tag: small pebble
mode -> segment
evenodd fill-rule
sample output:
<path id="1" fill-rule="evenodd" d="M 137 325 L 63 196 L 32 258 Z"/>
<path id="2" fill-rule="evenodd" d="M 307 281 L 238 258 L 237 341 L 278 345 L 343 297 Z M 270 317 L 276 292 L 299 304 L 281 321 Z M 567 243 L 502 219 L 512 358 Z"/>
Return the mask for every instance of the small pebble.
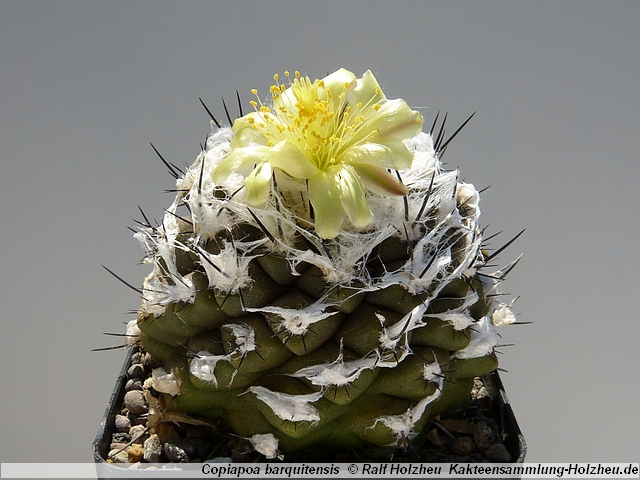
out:
<path id="1" fill-rule="evenodd" d="M 116 442 L 112 442 L 110 445 L 110 451 L 124 449 L 128 444 L 129 443 Z"/>
<path id="2" fill-rule="evenodd" d="M 484 451 L 484 456 L 493 462 L 500 463 L 511 463 L 512 459 L 510 454 L 504 445 L 505 444 L 494 444 Z"/>
<path id="3" fill-rule="evenodd" d="M 440 446 L 445 444 L 445 442 L 442 438 L 437 428 L 433 428 L 433 429 L 429 431 L 426 438 L 430 441 L 433 445 Z"/>
<path id="4" fill-rule="evenodd" d="M 163 451 L 165 455 L 170 462 L 181 463 L 189 462 L 189 458 L 183 449 L 173 444 L 169 443 L 165 443 L 164 446 Z"/>
<path id="5" fill-rule="evenodd" d="M 144 451 L 144 447 L 139 444 L 134 444 L 125 449 L 128 455 L 128 459 L 129 463 L 140 462 L 143 457 Z"/>
<path id="6" fill-rule="evenodd" d="M 183 437 L 185 438 L 180 438 L 178 442 L 175 442 L 176 446 L 180 447 L 190 459 L 195 458 L 199 452 L 197 452 L 198 448 L 198 443 L 195 439 L 191 438 Z"/>
<path id="7" fill-rule="evenodd" d="M 131 412 L 135 414 L 139 414 L 146 413 L 148 409 L 148 406 L 143 392 L 138 390 L 133 390 L 126 393 L 124 397 L 124 404 L 127 409 Z"/>
<path id="8" fill-rule="evenodd" d="M 474 442 L 471 437 L 460 437 L 455 440 L 452 446 L 453 452 L 457 455 L 466 456 L 470 455 L 476 451 L 476 447 Z"/>
<path id="9" fill-rule="evenodd" d="M 480 451 L 484 451 L 490 447 L 492 443 L 493 430 L 484 422 L 477 422 L 473 438 L 475 444 Z"/>
<path id="10" fill-rule="evenodd" d="M 144 362 L 145 357 L 145 353 L 139 351 L 133 353 L 131 359 L 131 364 L 143 364 Z"/>
<path id="11" fill-rule="evenodd" d="M 127 381 L 125 385 L 125 392 L 128 392 L 132 390 L 143 390 L 143 385 L 141 379 L 137 378 L 132 378 Z"/>
<path id="12" fill-rule="evenodd" d="M 108 458 L 111 462 L 116 463 L 128 463 L 128 455 L 126 451 L 118 449 L 116 450 L 114 449 L 109 452 L 109 454 Z"/>
<path id="13" fill-rule="evenodd" d="M 148 368 L 152 369 L 158 368 L 162 366 L 161 362 L 156 359 L 153 357 L 148 353 L 146 353 L 143 364 L 144 363 Z"/>
<path id="14" fill-rule="evenodd" d="M 144 437 L 146 429 L 144 426 L 140 425 L 133 425 L 130 430 L 129 433 L 133 442 L 140 443 L 142 443 L 142 438 Z"/>
<path id="15" fill-rule="evenodd" d="M 126 432 L 117 432 L 112 434 L 112 439 L 110 440 L 114 443 L 128 443 L 131 439 L 130 435 Z"/>
<path id="16" fill-rule="evenodd" d="M 115 419 L 115 423 L 116 431 L 119 432 L 127 432 L 131 429 L 131 424 L 130 419 L 123 415 L 116 415 Z"/>
<path id="17" fill-rule="evenodd" d="M 144 378 L 144 366 L 141 364 L 132 364 L 127 371 L 127 374 L 130 379 L 132 378 L 136 378 L 140 379 Z"/>
<path id="18" fill-rule="evenodd" d="M 496 420 L 492 418 L 487 417 L 484 413 L 480 412 L 478 412 L 475 417 L 475 421 L 478 422 L 483 422 L 487 425 L 492 429 L 496 430 Z"/>
<path id="19" fill-rule="evenodd" d="M 486 387 L 484 383 L 479 378 L 475 378 L 477 379 L 474 379 L 474 383 L 471 394 L 472 398 L 477 399 L 479 399 L 484 398 L 488 396 L 488 392 Z"/>
<path id="20" fill-rule="evenodd" d="M 144 452 L 143 456 L 144 460 L 150 463 L 158 463 L 163 450 L 162 445 L 157 434 L 152 434 L 144 443 Z"/>

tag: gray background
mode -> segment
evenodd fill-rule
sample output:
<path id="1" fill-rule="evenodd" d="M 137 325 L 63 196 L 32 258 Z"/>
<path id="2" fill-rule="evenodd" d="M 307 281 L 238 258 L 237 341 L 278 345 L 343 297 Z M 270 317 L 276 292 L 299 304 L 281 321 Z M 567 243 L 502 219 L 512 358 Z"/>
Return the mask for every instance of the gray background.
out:
<path id="1" fill-rule="evenodd" d="M 119 342 L 101 332 L 121 332 L 140 299 L 101 268 L 103 263 L 137 286 L 149 270 L 137 264 L 143 252 L 126 227 L 140 217 L 136 205 L 158 220 L 172 199 L 161 191 L 174 185 L 148 144 L 152 141 L 167 159 L 179 165 L 193 161 L 209 130 L 209 120 L 197 97 L 201 96 L 219 118 L 224 116 L 220 97 L 232 104 L 237 89 L 248 102 L 251 87 L 266 93 L 275 72 L 299 70 L 313 79 L 344 66 L 359 75 L 371 68 L 390 99 L 400 97 L 421 110 L 429 126 L 437 111 L 448 111 L 452 129 L 477 110 L 478 114 L 449 148 L 443 160 L 479 189 L 491 185 L 480 203 L 489 234 L 505 230 L 492 245 L 498 247 L 526 226 L 527 232 L 500 257 L 505 262 L 526 254 L 503 288 L 514 296 L 523 294 L 515 306 L 520 320 L 534 323 L 503 328 L 504 343 L 516 345 L 502 348 L 503 381 L 529 446 L 528 460 L 536 462 L 638 462 L 640 420 L 638 371 L 640 330 L 637 313 L 640 223 L 638 216 L 640 165 L 638 154 L 640 51 L 640 2 L 242 2 L 44 2 L 0 1 L 0 107 L 1 339 L 0 462 L 91 462 L 90 447 L 124 357 L 123 351 L 89 352 Z"/>

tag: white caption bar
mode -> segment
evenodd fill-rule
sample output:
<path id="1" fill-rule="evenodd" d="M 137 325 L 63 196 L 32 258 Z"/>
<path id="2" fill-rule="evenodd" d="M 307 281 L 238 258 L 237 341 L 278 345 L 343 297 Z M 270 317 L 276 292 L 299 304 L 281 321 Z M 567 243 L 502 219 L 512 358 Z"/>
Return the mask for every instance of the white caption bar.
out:
<path id="1" fill-rule="evenodd" d="M 33 478 L 105 478 L 191 478 L 298 479 L 355 479 L 359 478 L 414 479 L 442 478 L 461 479 L 486 478 L 557 478 L 640 478 L 640 463 L 571 463 L 477 464 L 389 463 L 284 463 L 240 464 L 211 462 L 200 464 L 127 464 L 87 463 L 0 463 L 0 479 Z"/>

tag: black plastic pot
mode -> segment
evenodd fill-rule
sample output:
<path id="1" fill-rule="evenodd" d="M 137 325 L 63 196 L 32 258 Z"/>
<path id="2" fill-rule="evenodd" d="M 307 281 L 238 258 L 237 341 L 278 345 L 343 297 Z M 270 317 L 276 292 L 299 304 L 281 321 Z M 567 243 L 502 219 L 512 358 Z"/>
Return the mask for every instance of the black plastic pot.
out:
<path id="1" fill-rule="evenodd" d="M 524 463 L 527 449 L 525 440 L 517 422 L 513 411 L 508 399 L 498 372 L 496 371 L 482 378 L 496 409 L 496 413 L 501 422 L 505 445 L 515 463 Z M 108 468 L 106 461 L 115 427 L 115 417 L 121 410 L 125 392 L 125 385 L 127 381 L 127 372 L 131 364 L 133 349 L 129 349 L 121 372 L 118 378 L 113 392 L 110 398 L 93 445 L 94 461 L 102 468 Z M 100 475 L 100 467 L 97 471 Z"/>
<path id="2" fill-rule="evenodd" d="M 127 372 L 132 362 L 132 357 L 134 350 L 129 348 L 122 369 L 108 403 L 104 414 L 96 437 L 92 446 L 94 459 L 95 463 L 104 463 L 108 457 L 112 436 L 115 431 L 115 417 L 120 411 L 124 402 L 125 387 L 127 380 Z"/>

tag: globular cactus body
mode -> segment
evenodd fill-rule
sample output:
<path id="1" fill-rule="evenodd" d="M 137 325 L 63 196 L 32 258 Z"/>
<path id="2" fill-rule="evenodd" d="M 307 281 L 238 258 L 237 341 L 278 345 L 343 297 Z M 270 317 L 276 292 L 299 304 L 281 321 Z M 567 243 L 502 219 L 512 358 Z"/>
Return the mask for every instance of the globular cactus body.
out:
<path id="1" fill-rule="evenodd" d="M 143 284 L 143 300 L 137 323 L 142 346 L 164 365 L 154 375 L 154 389 L 164 393 L 164 407 L 202 418 L 222 418 L 237 436 L 275 439 L 286 454 L 317 445 L 345 448 L 373 445 L 402 445 L 416 437 L 429 418 L 465 406 L 474 378 L 497 369 L 495 323 L 511 323 L 512 313 L 495 299 L 497 279 L 477 271 L 487 261 L 479 223 L 478 193 L 472 185 L 460 182 L 457 171 L 443 170 L 432 135 L 421 132 L 422 118 L 401 100 L 386 100 L 369 71 L 360 79 L 342 70 L 316 83 L 298 77 L 287 87 L 277 83 L 271 90 L 273 105 L 254 104 L 256 111 L 237 120 L 233 127 L 214 127 L 202 152 L 177 182 L 177 195 L 159 227 L 141 227 L 136 235 L 146 250 L 146 261 L 155 267 Z"/>

